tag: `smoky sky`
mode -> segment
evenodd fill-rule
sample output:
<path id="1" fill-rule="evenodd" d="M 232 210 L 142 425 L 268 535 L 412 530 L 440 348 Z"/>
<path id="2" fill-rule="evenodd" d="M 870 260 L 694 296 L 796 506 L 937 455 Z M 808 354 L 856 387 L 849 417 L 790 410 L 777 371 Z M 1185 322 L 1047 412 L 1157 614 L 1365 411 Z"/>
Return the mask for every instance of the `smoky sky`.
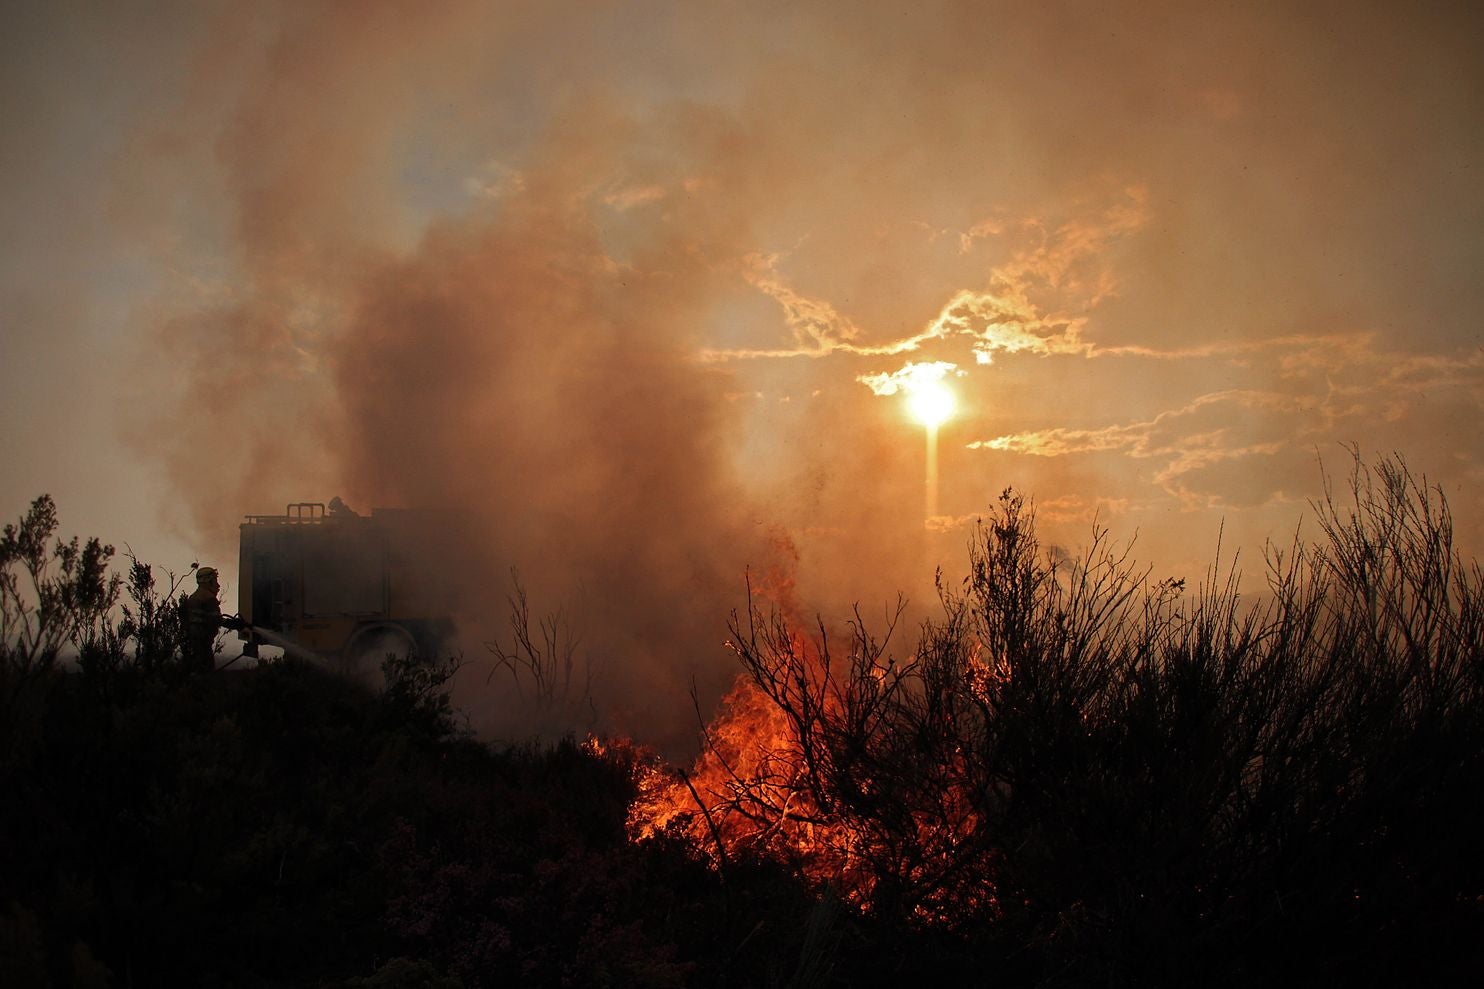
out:
<path id="1" fill-rule="evenodd" d="M 60 5 L 27 13 L 7 41 L 2 211 L 7 420 L 47 401 L 53 416 L 7 442 L 11 510 L 42 489 L 144 542 L 230 562 L 239 516 L 339 494 L 354 506 L 427 506 L 457 520 L 462 538 L 438 560 L 459 585 L 470 659 L 501 626 L 511 567 L 520 570 L 537 606 L 569 608 L 602 685 L 602 719 L 671 744 L 689 729 L 692 682 L 708 704 L 731 673 L 722 643 L 747 570 L 793 588 L 800 612 L 837 614 L 858 600 L 874 615 L 899 591 L 930 608 L 934 568 L 957 566 L 975 517 L 1009 484 L 1034 494 L 1048 539 L 1075 547 L 1097 518 L 1170 575 L 1198 577 L 1218 539 L 1250 546 L 1292 534 L 1320 486 L 1319 461 L 1343 467 L 1349 442 L 1372 454 L 1397 450 L 1446 489 L 1466 535 L 1479 517 L 1481 135 L 1480 16 L 1473 5 L 912 4 L 375 4 Z M 912 362 L 948 362 L 960 412 L 940 431 L 941 517 L 923 520 L 923 433 L 867 384 Z"/>

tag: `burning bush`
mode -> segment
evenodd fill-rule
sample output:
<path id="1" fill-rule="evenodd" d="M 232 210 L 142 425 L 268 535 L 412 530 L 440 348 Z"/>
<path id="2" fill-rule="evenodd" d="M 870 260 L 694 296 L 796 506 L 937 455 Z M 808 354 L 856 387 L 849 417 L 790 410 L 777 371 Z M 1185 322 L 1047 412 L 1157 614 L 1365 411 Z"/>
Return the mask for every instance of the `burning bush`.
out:
<path id="1" fill-rule="evenodd" d="M 1038 546 L 1031 506 L 1008 490 L 976 533 L 962 590 L 940 587 L 943 616 L 924 625 L 915 648 L 902 659 L 891 652 L 894 621 L 877 637 L 856 614 L 843 649 L 822 624 L 808 637 L 782 615 L 754 605 L 731 623 L 731 643 L 747 674 L 711 727 L 698 765 L 651 802 L 646 824 L 683 827 L 721 863 L 750 852 L 782 858 L 840 891 L 869 918 L 900 930 L 931 930 L 1028 949 L 1039 978 L 1247 982 L 1299 947 L 1314 975 L 1458 974 L 1476 953 L 1484 864 L 1471 831 L 1484 805 L 1484 602 L 1480 570 L 1455 552 L 1446 500 L 1393 459 L 1368 470 L 1357 460 L 1346 505 L 1329 496 L 1314 506 L 1324 541 L 1267 550 L 1269 593 L 1253 606 L 1239 601 L 1236 570 L 1214 566 L 1193 594 L 1179 581 L 1155 581 L 1100 529 L 1080 559 L 1055 559 Z"/>

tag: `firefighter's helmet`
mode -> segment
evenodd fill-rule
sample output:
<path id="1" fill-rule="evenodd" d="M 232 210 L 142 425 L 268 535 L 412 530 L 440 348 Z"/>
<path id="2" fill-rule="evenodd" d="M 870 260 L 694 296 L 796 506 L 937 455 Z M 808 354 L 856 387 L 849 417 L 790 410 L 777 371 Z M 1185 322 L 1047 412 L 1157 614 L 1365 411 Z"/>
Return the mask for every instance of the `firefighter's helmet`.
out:
<path id="1" fill-rule="evenodd" d="M 215 568 L 209 567 L 201 567 L 197 569 L 196 578 L 197 585 L 203 585 L 218 580 L 218 572 Z"/>

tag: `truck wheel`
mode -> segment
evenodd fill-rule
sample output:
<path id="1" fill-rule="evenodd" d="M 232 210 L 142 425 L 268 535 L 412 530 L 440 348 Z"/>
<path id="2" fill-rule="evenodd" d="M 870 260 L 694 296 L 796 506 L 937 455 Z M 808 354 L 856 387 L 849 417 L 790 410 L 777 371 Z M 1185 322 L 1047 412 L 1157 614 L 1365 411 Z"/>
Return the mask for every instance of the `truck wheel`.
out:
<path id="1" fill-rule="evenodd" d="M 345 676 L 379 689 L 385 685 L 382 669 L 384 662 L 391 656 L 404 659 L 416 653 L 416 645 L 412 637 L 406 630 L 396 626 L 373 626 L 356 633 L 342 652 L 339 665 L 340 671 Z"/>

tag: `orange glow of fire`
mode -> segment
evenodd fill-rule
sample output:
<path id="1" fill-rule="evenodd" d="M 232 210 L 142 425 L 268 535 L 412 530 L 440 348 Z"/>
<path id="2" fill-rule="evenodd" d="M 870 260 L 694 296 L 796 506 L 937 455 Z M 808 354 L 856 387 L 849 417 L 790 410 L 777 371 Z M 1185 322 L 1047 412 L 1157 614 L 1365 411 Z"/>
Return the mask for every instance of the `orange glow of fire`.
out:
<path id="1" fill-rule="evenodd" d="M 867 899 L 875 880 L 854 846 L 852 834 L 835 824 L 816 804 L 803 783 L 807 769 L 796 737 L 778 707 L 749 681 L 739 678 L 715 720 L 706 729 L 706 748 L 689 771 L 675 771 L 661 784 L 642 789 L 629 815 L 630 836 L 638 841 L 665 832 L 682 837 L 721 866 L 730 858 L 753 854 L 789 863 L 811 881 L 829 883 L 855 903 Z"/>
<path id="2" fill-rule="evenodd" d="M 870 827 L 852 826 L 818 803 L 808 782 L 810 769 L 798 731 L 775 702 L 751 681 L 740 677 L 705 732 L 705 748 L 690 770 L 658 769 L 639 781 L 639 795 L 629 815 L 630 836 L 639 841 L 664 832 L 682 838 L 720 864 L 747 852 L 789 863 L 812 881 L 830 884 L 849 901 L 864 907 L 872 898 L 882 860 L 893 856 Z M 905 867 L 906 883 L 924 886 L 913 914 L 924 923 L 946 922 L 969 911 L 997 913 L 996 890 L 989 884 L 944 885 L 933 879 L 975 842 L 981 842 L 980 817 L 970 793 L 972 774 L 962 766 L 944 766 L 941 779 L 951 781 L 909 814 L 916 832 L 916 862 Z M 976 656 L 971 663 L 980 690 L 988 690 L 998 674 Z"/>

